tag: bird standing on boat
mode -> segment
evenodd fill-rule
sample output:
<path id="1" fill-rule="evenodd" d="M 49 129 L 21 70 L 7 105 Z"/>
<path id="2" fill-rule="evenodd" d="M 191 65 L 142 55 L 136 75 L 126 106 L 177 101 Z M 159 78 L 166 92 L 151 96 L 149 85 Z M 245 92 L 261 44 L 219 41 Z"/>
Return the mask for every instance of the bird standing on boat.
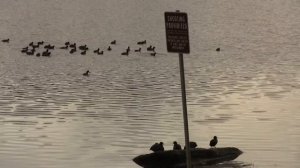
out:
<path id="1" fill-rule="evenodd" d="M 182 150 L 180 143 L 179 145 L 175 140 L 173 143 L 173 150 Z"/>
<path id="2" fill-rule="evenodd" d="M 192 141 L 190 142 L 189 143 L 191 150 L 192 148 L 196 148 L 197 147 L 197 143 Z M 185 146 L 184 149 L 186 148 Z"/>
<path id="3" fill-rule="evenodd" d="M 164 151 L 163 142 L 159 142 L 161 143 L 156 143 L 151 146 L 150 149 L 151 150 L 154 152 L 163 151 Z"/>
<path id="4" fill-rule="evenodd" d="M 215 147 L 218 142 L 217 136 L 214 136 L 212 140 L 211 140 L 209 145 L 212 147 Z"/>

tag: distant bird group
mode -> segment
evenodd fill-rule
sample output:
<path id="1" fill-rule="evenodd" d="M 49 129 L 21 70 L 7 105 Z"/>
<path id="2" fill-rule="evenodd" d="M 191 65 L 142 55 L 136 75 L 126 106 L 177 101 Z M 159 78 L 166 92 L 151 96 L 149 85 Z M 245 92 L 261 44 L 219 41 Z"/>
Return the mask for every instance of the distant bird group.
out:
<path id="1" fill-rule="evenodd" d="M 164 151 L 164 147 L 163 145 L 164 143 L 162 142 L 157 143 L 153 144 L 150 148 L 151 151 L 155 152 Z M 211 140 L 209 144 L 211 148 L 212 147 L 215 147 L 217 145 L 218 141 L 217 136 L 214 136 L 212 140 Z M 181 145 L 176 142 L 178 141 L 174 141 L 173 144 L 173 150 L 182 150 Z M 197 147 L 197 143 L 196 142 L 192 142 L 192 140 L 189 144 L 191 149 L 195 149 Z M 184 149 L 185 151 L 185 146 Z"/>
<path id="2" fill-rule="evenodd" d="M 38 57 L 42 56 L 49 57 L 51 56 L 51 54 L 50 50 L 54 50 L 55 46 L 50 44 L 48 44 L 43 47 L 44 51 L 38 52 L 38 50 L 40 47 L 40 46 L 44 45 L 44 41 L 40 41 L 35 43 L 34 42 L 30 42 L 27 47 L 22 48 L 21 52 L 26 54 L 27 55 L 34 55 Z"/>
<path id="3" fill-rule="evenodd" d="M 21 49 L 21 52 L 26 54 L 27 55 L 36 55 L 37 57 L 41 56 L 45 56 L 50 57 L 51 55 L 51 51 L 49 50 L 53 50 L 56 48 L 55 46 L 48 43 L 42 48 L 46 50 L 44 51 L 37 52 L 41 45 L 42 46 L 47 42 L 41 41 L 37 42 L 30 42 L 29 45 Z M 68 51 L 71 55 L 77 52 L 81 54 L 82 55 L 86 55 L 89 49 L 89 47 L 85 44 L 78 46 L 77 47 L 77 43 L 72 43 L 68 41 L 66 42 L 65 42 L 63 46 L 59 47 L 57 47 L 59 49 Z M 156 56 L 155 46 L 150 45 L 150 46 L 146 48 L 146 51 L 151 55 L 149 56 Z M 117 45 L 117 40 L 114 40 L 109 43 L 110 44 L 106 49 L 107 52 L 112 51 L 113 47 L 111 46 L 116 45 Z M 104 55 L 104 51 L 99 48 L 98 48 L 94 50 L 93 49 L 93 53 L 99 55 Z M 128 46 L 123 53 L 122 51 L 121 54 L 122 55 L 128 56 L 129 55 L 131 50 L 130 46 Z M 137 45 L 142 46 L 146 44 L 148 42 L 145 40 L 141 41 L 137 41 Z M 141 53 L 142 51 L 142 47 L 138 47 L 140 48 L 134 50 L 134 52 Z M 2 42 L 5 43 L 9 43 L 9 39 L 3 39 Z"/>

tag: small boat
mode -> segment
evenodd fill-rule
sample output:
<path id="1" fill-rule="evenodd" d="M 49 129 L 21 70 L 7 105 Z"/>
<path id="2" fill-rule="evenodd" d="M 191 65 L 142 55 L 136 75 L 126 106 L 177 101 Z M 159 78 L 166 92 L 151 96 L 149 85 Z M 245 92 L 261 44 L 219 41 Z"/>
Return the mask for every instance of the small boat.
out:
<path id="1" fill-rule="evenodd" d="M 161 151 L 150 153 L 151 154 L 140 155 L 134 158 L 133 161 L 137 164 L 145 168 L 154 168 L 158 167 L 161 168 L 185 168 L 186 166 L 186 151 L 184 150 L 170 150 L 166 151 Z M 215 164 L 221 163 L 225 161 L 228 161 L 236 159 L 237 157 L 243 153 L 242 151 L 237 148 L 233 147 L 225 147 L 223 148 L 211 148 L 207 149 L 203 148 L 199 148 L 191 149 L 191 162 L 192 166 L 210 165 Z"/>

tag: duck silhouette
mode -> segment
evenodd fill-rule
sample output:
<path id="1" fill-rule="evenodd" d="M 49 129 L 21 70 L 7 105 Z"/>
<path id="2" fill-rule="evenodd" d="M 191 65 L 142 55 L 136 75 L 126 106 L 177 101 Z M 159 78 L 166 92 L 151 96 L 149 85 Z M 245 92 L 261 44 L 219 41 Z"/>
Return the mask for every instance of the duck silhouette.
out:
<path id="1" fill-rule="evenodd" d="M 83 76 L 89 76 L 90 71 L 88 69 L 84 74 L 83 72 Z"/>
<path id="2" fill-rule="evenodd" d="M 70 54 L 72 54 L 77 51 L 76 48 L 72 48 L 70 51 Z"/>
<path id="3" fill-rule="evenodd" d="M 50 53 L 48 49 L 42 53 L 42 56 L 50 57 L 51 53 L 51 51 Z"/>
<path id="4" fill-rule="evenodd" d="M 99 52 L 96 54 L 100 55 L 103 55 L 104 53 L 104 51 Z"/>
<path id="5" fill-rule="evenodd" d="M 67 44 L 66 46 L 60 47 L 60 49 L 68 49 L 69 46 Z"/>
<path id="6" fill-rule="evenodd" d="M 88 49 L 87 45 L 83 45 L 78 47 L 80 48 L 78 49 L 83 50 L 88 50 Z"/>
<path id="7" fill-rule="evenodd" d="M 5 43 L 9 43 L 10 39 L 9 38 L 7 39 L 3 39 L 2 42 Z"/>
<path id="8" fill-rule="evenodd" d="M 125 50 L 128 52 L 130 51 L 130 47 L 128 46 L 129 47 Z"/>
<path id="9" fill-rule="evenodd" d="M 55 46 L 53 45 L 47 44 L 49 45 L 44 46 L 45 49 L 54 49 Z"/>
<path id="10" fill-rule="evenodd" d="M 137 42 L 138 45 L 141 45 L 146 44 L 146 40 L 142 41 Z"/>
<path id="11" fill-rule="evenodd" d="M 68 45 L 73 48 L 76 48 L 76 43 L 72 44 Z"/>
<path id="12" fill-rule="evenodd" d="M 86 55 L 86 51 L 88 50 L 85 50 L 81 52 L 81 55 Z"/>
<path id="13" fill-rule="evenodd" d="M 25 48 L 22 48 L 21 52 L 24 53 L 26 53 L 28 51 L 28 47 L 23 47 Z"/>
<path id="14" fill-rule="evenodd" d="M 36 43 L 39 45 L 43 45 L 44 43 L 44 41 L 40 41 Z"/>
<path id="15" fill-rule="evenodd" d="M 147 46 L 147 51 L 155 51 L 155 47 L 151 45 L 148 47 Z"/>
<path id="16" fill-rule="evenodd" d="M 209 147 L 215 147 L 217 145 L 218 141 L 217 136 L 214 136 L 212 140 L 211 140 L 209 145 L 211 146 Z"/>
<path id="17" fill-rule="evenodd" d="M 159 142 L 161 143 L 156 143 L 151 146 L 150 149 L 151 151 L 156 152 L 160 151 L 164 151 L 163 142 Z"/>
<path id="18" fill-rule="evenodd" d="M 100 49 L 100 48 L 97 49 L 93 51 L 95 53 L 99 53 Z"/>
<path id="19" fill-rule="evenodd" d="M 189 143 L 191 149 L 192 149 L 197 147 L 197 143 L 192 141 L 190 142 Z M 186 148 L 185 146 L 184 149 Z"/>
<path id="20" fill-rule="evenodd" d="M 182 150 L 180 143 L 179 145 L 175 140 L 173 143 L 173 150 Z"/>
<path id="21" fill-rule="evenodd" d="M 114 40 L 109 44 L 115 45 L 116 44 L 116 40 Z"/>
<path id="22" fill-rule="evenodd" d="M 149 54 L 152 56 L 156 56 L 156 52 L 152 53 Z"/>
<path id="23" fill-rule="evenodd" d="M 125 55 L 128 56 L 129 55 L 129 51 L 127 49 L 125 52 L 121 53 L 121 55 Z"/>
<path id="24" fill-rule="evenodd" d="M 109 46 L 107 50 L 110 51 L 112 50 L 110 46 Z"/>
<path id="25" fill-rule="evenodd" d="M 141 52 L 141 48 L 137 49 L 136 48 L 135 52 Z"/>

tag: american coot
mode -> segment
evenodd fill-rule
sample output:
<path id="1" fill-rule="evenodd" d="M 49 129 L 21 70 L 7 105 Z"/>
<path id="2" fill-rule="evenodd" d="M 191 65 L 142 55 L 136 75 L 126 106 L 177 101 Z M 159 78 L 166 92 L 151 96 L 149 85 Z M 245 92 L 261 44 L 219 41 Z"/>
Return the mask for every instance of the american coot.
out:
<path id="1" fill-rule="evenodd" d="M 70 51 L 70 54 L 74 53 L 75 51 L 76 53 L 76 48 L 72 48 Z"/>
<path id="2" fill-rule="evenodd" d="M 128 46 L 127 50 L 126 48 L 127 54 L 130 50 L 130 47 Z"/>
<path id="3" fill-rule="evenodd" d="M 179 145 L 175 140 L 173 143 L 173 150 L 182 150 L 180 143 Z"/>
<path id="4" fill-rule="evenodd" d="M 67 44 L 66 46 L 60 47 L 60 49 L 68 49 L 69 46 Z"/>
<path id="5" fill-rule="evenodd" d="M 80 48 L 78 49 L 83 50 L 88 50 L 88 49 L 87 45 L 82 45 L 78 47 Z"/>
<path id="6" fill-rule="evenodd" d="M 212 147 L 215 147 L 218 142 L 217 136 L 214 136 L 212 140 L 211 140 L 209 145 Z"/>
<path id="7" fill-rule="evenodd" d="M 104 53 L 103 49 L 102 51 L 97 53 L 99 55 L 103 55 Z"/>
<path id="8" fill-rule="evenodd" d="M 147 51 L 155 51 L 155 47 L 151 45 L 148 47 L 147 46 Z"/>
<path id="9" fill-rule="evenodd" d="M 116 40 L 114 40 L 110 43 L 113 45 L 117 44 L 116 43 Z"/>
<path id="10" fill-rule="evenodd" d="M 152 56 L 156 56 L 156 52 L 152 53 L 149 54 Z"/>
<path id="11" fill-rule="evenodd" d="M 85 50 L 81 52 L 81 55 L 86 55 L 86 51 L 88 50 Z"/>
<path id="12" fill-rule="evenodd" d="M 87 70 L 84 74 L 83 72 L 83 76 L 89 76 L 89 70 Z"/>
<path id="13" fill-rule="evenodd" d="M 100 49 L 100 48 L 97 49 L 93 51 L 95 53 L 99 53 Z"/>
<path id="14" fill-rule="evenodd" d="M 161 143 L 156 143 L 151 146 L 150 149 L 151 150 L 154 152 L 163 151 L 164 151 L 163 142 L 159 142 Z"/>
<path id="15" fill-rule="evenodd" d="M 138 45 L 141 45 L 146 44 L 146 40 L 142 41 L 137 42 Z"/>
<path id="16" fill-rule="evenodd" d="M 74 48 L 76 48 L 76 43 L 72 44 L 70 44 L 69 47 Z"/>
<path id="17" fill-rule="evenodd" d="M 129 55 L 129 51 L 127 49 L 126 52 L 121 53 L 121 55 L 125 55 L 128 56 Z"/>
<path id="18" fill-rule="evenodd" d="M 141 48 L 137 49 L 136 48 L 135 52 L 141 52 Z"/>
<path id="19" fill-rule="evenodd" d="M 197 143 L 192 141 L 189 143 L 191 149 L 194 148 L 198 147 L 197 146 Z M 185 146 L 184 149 L 186 148 Z"/>
<path id="20" fill-rule="evenodd" d="M 3 39 L 2 42 L 7 43 L 9 43 L 10 39 Z"/>

